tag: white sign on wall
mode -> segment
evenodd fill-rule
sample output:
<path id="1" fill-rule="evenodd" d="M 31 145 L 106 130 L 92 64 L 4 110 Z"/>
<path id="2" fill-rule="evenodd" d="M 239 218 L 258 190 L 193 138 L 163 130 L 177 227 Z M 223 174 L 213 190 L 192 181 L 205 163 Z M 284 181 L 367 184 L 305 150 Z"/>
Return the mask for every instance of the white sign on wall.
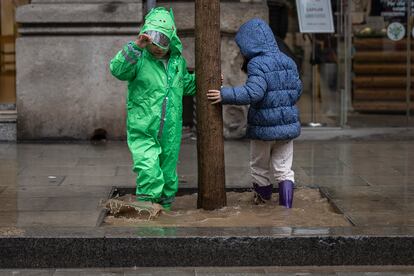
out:
<path id="1" fill-rule="evenodd" d="M 330 0 L 296 0 L 296 3 L 299 21 L 300 31 L 302 33 L 334 33 L 334 28 L 332 12 L 331 4 Z"/>

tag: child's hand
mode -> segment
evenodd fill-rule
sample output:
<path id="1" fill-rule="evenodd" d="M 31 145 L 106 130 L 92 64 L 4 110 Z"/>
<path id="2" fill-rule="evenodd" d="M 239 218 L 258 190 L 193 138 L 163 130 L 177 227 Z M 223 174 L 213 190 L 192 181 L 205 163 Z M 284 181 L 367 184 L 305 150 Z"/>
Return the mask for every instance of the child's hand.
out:
<path id="1" fill-rule="evenodd" d="M 207 94 L 208 100 L 212 101 L 211 105 L 212 104 L 216 104 L 221 102 L 222 100 L 221 96 L 221 92 L 218 90 L 208 90 Z"/>
<path id="2" fill-rule="evenodd" d="M 152 39 L 149 35 L 145 34 L 140 34 L 142 35 L 139 35 L 135 42 L 137 46 L 143 49 L 144 48 L 148 45 L 152 43 Z"/>

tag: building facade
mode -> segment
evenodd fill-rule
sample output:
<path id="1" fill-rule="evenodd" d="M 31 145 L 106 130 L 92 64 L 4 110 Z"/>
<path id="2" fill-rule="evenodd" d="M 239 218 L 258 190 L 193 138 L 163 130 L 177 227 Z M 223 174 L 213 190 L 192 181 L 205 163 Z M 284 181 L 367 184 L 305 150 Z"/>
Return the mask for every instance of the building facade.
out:
<path id="1" fill-rule="evenodd" d="M 46 139 L 89 139 L 96 129 L 106 129 L 107 139 L 125 139 L 125 106 L 126 84 L 113 78 L 108 69 L 109 61 L 124 44 L 136 37 L 145 14 L 145 2 L 133 0 L 113 1 L 69 1 L 33 0 L 30 4 L 19 7 L 16 12 L 16 19 L 19 25 L 16 44 L 17 116 L 17 140 Z M 234 85 L 242 83 L 245 77 L 239 69 L 242 61 L 233 38 L 240 25 L 249 18 L 258 17 L 267 21 L 267 8 L 264 2 L 222 2 L 221 10 L 222 47 L 221 51 L 223 72 L 226 77 L 225 84 Z M 184 46 L 184 55 L 190 70 L 194 70 L 194 2 L 176 1 L 158 1 L 158 5 L 173 9 L 179 34 Z M 192 99 L 185 99 L 187 109 L 194 107 Z M 186 111 L 185 114 L 194 114 Z"/>

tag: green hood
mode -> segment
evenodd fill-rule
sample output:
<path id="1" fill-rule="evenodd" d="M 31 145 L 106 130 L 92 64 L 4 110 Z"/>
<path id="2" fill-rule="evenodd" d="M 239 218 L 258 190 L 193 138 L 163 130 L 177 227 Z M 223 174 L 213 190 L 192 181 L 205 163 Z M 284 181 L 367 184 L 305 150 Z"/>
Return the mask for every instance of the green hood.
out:
<path id="1" fill-rule="evenodd" d="M 144 33 L 145 31 L 152 30 L 158 31 L 166 35 L 170 40 L 170 49 L 172 54 L 182 54 L 182 44 L 180 40 L 177 35 L 176 26 L 174 20 L 174 16 L 171 8 L 169 12 L 163 7 L 159 7 L 153 9 L 146 15 L 144 24 L 140 31 L 140 34 Z"/>

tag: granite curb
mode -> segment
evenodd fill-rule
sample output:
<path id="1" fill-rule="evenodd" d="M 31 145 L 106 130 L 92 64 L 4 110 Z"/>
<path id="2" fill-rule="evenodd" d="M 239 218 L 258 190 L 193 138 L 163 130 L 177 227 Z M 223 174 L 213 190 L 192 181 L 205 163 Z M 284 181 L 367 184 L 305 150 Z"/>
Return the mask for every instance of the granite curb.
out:
<path id="1" fill-rule="evenodd" d="M 64 268 L 109 267 L 189 266 L 300 266 L 313 265 L 320 266 L 343 265 L 414 265 L 414 227 L 387 227 L 373 229 L 369 227 L 305 228 L 292 228 L 288 227 L 276 228 L 269 227 L 257 228 L 235 228 L 133 227 L 112 228 L 108 227 L 80 227 L 53 228 L 31 227 L 22 230 L 20 234 L 0 237 L 0 268 Z"/>

